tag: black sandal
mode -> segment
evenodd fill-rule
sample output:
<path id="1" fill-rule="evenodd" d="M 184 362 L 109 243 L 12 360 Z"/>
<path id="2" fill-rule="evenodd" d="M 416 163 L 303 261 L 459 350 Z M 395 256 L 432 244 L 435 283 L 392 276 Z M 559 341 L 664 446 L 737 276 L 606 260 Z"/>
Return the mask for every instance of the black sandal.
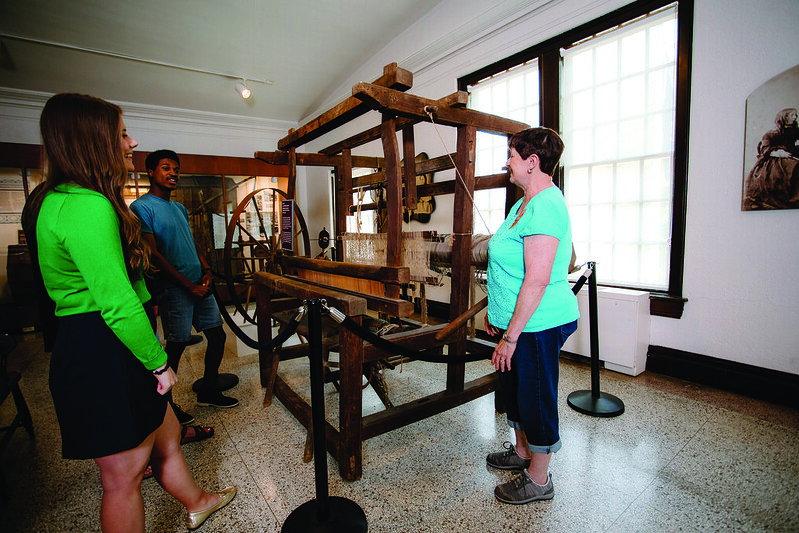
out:
<path id="1" fill-rule="evenodd" d="M 211 427 L 197 426 L 187 425 L 185 426 L 181 426 L 181 445 L 193 442 L 205 440 L 214 436 L 214 429 Z M 190 428 L 194 431 L 194 435 L 190 436 L 188 434 Z"/>

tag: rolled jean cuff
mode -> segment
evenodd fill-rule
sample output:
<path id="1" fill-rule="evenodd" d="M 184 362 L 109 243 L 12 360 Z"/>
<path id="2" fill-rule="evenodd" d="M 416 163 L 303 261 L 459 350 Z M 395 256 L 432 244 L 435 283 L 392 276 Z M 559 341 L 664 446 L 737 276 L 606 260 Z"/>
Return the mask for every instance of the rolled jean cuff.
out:
<path id="1" fill-rule="evenodd" d="M 521 423 L 508 419 L 507 418 L 507 423 L 509 427 L 515 430 L 521 431 L 525 431 L 524 430 L 522 426 Z"/>
<path id="2" fill-rule="evenodd" d="M 533 445 L 528 443 L 528 447 L 532 453 L 544 454 L 555 453 L 560 450 L 562 444 L 561 440 L 559 440 L 551 445 L 547 445 L 543 446 Z"/>

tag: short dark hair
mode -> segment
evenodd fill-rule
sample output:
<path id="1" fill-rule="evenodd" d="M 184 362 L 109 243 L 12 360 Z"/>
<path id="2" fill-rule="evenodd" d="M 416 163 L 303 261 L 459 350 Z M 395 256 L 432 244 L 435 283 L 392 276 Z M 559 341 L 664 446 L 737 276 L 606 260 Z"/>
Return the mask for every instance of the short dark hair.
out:
<path id="1" fill-rule="evenodd" d="M 161 149 L 150 153 L 146 158 L 145 162 L 145 166 L 147 170 L 153 170 L 157 167 L 159 162 L 163 159 L 168 159 L 172 160 L 176 162 L 180 165 L 180 161 L 178 155 L 174 151 L 166 149 Z"/>
<path id="2" fill-rule="evenodd" d="M 510 137 L 508 143 L 509 149 L 513 147 L 524 160 L 535 154 L 539 157 L 541 170 L 552 177 L 564 150 L 564 144 L 558 133 L 551 129 L 544 127 L 537 127 L 524 130 L 516 133 Z"/>

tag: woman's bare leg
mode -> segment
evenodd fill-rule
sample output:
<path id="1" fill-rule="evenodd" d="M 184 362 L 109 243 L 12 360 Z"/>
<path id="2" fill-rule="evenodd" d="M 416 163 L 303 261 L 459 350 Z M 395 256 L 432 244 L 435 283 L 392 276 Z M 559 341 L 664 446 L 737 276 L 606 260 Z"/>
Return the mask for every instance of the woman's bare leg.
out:
<path id="1" fill-rule="evenodd" d="M 522 431 L 515 429 L 516 439 L 516 452 L 521 457 L 531 459 L 531 463 L 527 470 L 528 473 L 535 483 L 542 485 L 548 483 L 549 467 L 552 453 L 534 453 L 529 449 L 526 434 Z"/>
<path id="2" fill-rule="evenodd" d="M 532 453 L 529 448 L 528 443 L 525 432 L 518 429 L 514 429 L 516 440 L 515 447 L 517 455 L 525 459 L 530 458 Z"/>
<path id="3" fill-rule="evenodd" d="M 217 494 L 210 494 L 199 487 L 196 483 L 186 463 L 180 443 L 181 435 L 180 425 L 170 406 L 167 411 L 164 422 L 152 436 L 154 439 L 150 461 L 155 478 L 164 489 L 184 505 L 190 513 L 208 508 L 220 501 L 221 497 Z"/>
<path id="4" fill-rule="evenodd" d="M 104 533 L 123 532 L 144 532 L 144 509 L 141 491 L 141 483 L 144 471 L 147 465 L 154 440 L 154 434 L 147 437 L 144 442 L 136 448 L 94 460 L 100 469 L 103 491 L 101 509 L 101 528 Z"/>
<path id="5" fill-rule="evenodd" d="M 549 479 L 549 466 L 552 453 L 532 453 L 531 463 L 527 470 L 528 473 L 534 482 L 540 485 L 545 485 Z"/>

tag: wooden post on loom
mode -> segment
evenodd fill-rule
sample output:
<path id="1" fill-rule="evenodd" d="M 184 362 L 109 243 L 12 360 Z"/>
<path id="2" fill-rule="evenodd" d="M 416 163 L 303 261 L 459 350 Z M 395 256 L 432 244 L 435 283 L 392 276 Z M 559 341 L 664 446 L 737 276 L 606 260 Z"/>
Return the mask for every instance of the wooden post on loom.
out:
<path id="1" fill-rule="evenodd" d="M 402 238 L 402 174 L 399 147 L 396 136 L 396 116 L 388 113 L 382 113 L 382 130 L 381 134 L 385 163 L 386 192 L 387 202 L 387 226 L 386 265 L 391 266 L 401 266 Z M 399 298 L 399 286 L 389 290 L 397 294 L 385 294 L 392 298 Z"/>
<path id="2" fill-rule="evenodd" d="M 272 338 L 272 332 L 271 291 L 267 287 L 259 283 L 255 283 L 256 297 L 256 310 L 255 314 L 257 325 L 257 337 L 260 342 L 269 342 Z M 273 391 L 279 360 L 279 353 L 273 349 L 258 348 L 261 386 L 265 389 L 264 406 L 270 405 L 272 400 Z"/>
<path id="3" fill-rule="evenodd" d="M 456 185 L 453 206 L 463 206 L 463 210 L 453 217 L 453 225 L 451 266 L 450 321 L 454 320 L 468 309 L 471 280 L 469 274 L 472 253 L 471 246 L 471 237 L 473 222 L 473 209 L 472 200 L 474 192 L 475 174 L 474 156 L 475 152 L 476 130 L 475 126 L 460 126 L 457 131 L 456 172 L 460 174 L 462 182 L 456 178 Z M 464 389 L 465 363 L 448 363 L 446 391 L 451 392 L 459 392 Z M 449 354 L 461 354 L 466 352 L 466 330 L 460 330 L 457 334 L 454 342 L 448 345 Z"/>
<path id="4" fill-rule="evenodd" d="M 403 151 L 403 162 L 405 193 L 405 209 L 407 209 L 410 217 L 410 211 L 417 209 L 416 167 L 415 154 L 414 126 L 411 124 L 402 127 Z"/>
<path id="5" fill-rule="evenodd" d="M 334 233 L 336 254 L 333 259 L 336 261 L 344 261 L 344 246 L 343 241 L 338 240 L 346 231 L 346 218 L 348 214 L 348 210 L 343 207 L 347 204 L 347 196 L 352 196 L 352 192 L 344 186 L 343 174 L 341 165 L 334 166 L 335 200 L 335 231 Z"/>

